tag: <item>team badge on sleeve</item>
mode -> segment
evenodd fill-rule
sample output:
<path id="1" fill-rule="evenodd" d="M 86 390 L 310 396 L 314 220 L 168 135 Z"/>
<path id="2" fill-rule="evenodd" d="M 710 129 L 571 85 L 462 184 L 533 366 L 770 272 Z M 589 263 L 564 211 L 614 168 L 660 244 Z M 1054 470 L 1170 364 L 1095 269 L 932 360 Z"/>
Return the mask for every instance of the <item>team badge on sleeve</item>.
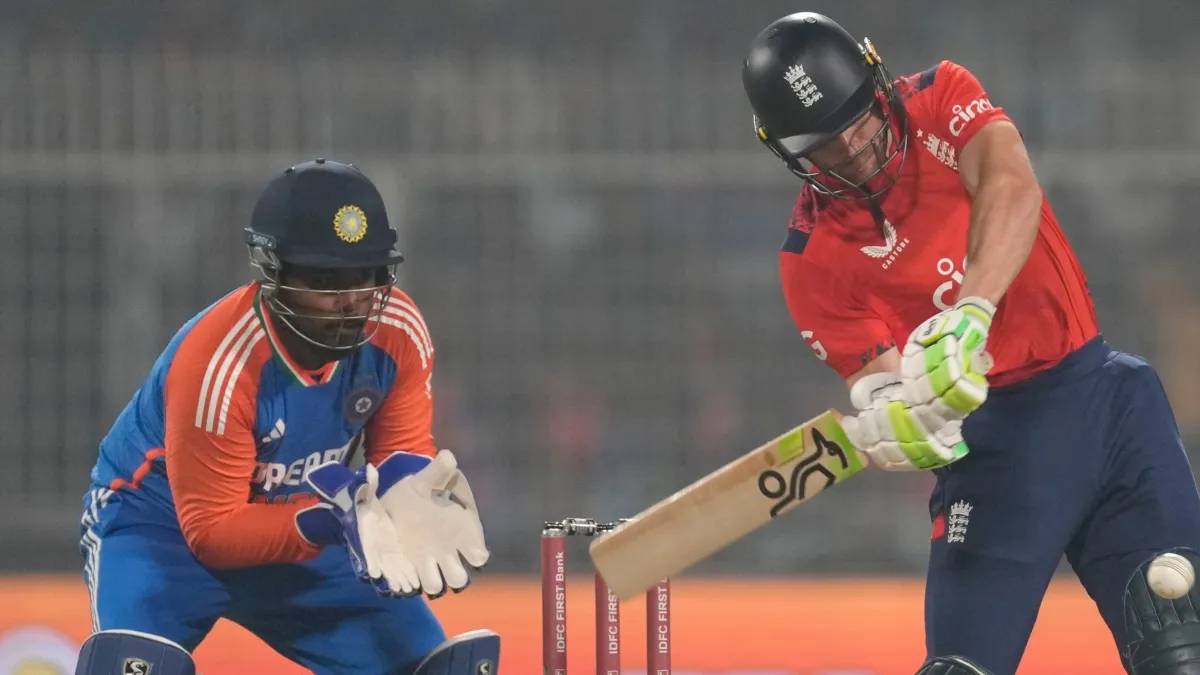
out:
<path id="1" fill-rule="evenodd" d="M 364 423 L 375 410 L 382 398 L 382 392 L 375 387 L 363 387 L 350 392 L 345 401 L 343 412 L 346 418 L 357 423 Z"/>

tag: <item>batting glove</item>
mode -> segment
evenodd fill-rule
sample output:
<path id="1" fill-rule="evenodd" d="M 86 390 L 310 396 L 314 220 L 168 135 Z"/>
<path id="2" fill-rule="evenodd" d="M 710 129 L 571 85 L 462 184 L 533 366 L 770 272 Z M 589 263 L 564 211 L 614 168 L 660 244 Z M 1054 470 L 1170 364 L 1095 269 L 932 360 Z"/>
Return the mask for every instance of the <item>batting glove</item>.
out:
<path id="1" fill-rule="evenodd" d="M 944 421 L 927 405 L 913 405 L 906 399 L 904 379 L 897 373 L 879 373 L 862 377 L 851 389 L 851 403 L 860 412 L 843 418 L 843 427 L 848 439 L 876 465 L 887 471 L 904 471 L 927 470 L 945 466 L 967 455 L 968 448 L 961 435 L 961 420 Z"/>
<path id="2" fill-rule="evenodd" d="M 441 449 L 434 458 L 405 452 L 395 452 L 380 463 L 380 500 L 394 524 L 403 561 L 402 595 L 415 595 L 423 593 L 433 599 L 439 597 L 448 591 L 461 592 L 470 584 L 471 572 L 481 570 L 490 558 L 473 493 L 450 451 Z"/>
<path id="3" fill-rule="evenodd" d="M 989 386 L 986 376 L 992 365 L 992 358 L 985 350 L 995 307 L 985 298 L 971 297 L 960 300 L 954 307 L 927 320 L 914 330 L 903 350 L 901 368 L 907 400 L 916 405 L 928 406 L 933 419 L 948 421 L 963 419 L 986 401 Z M 941 426 L 937 421 L 931 421 L 930 427 Z"/>

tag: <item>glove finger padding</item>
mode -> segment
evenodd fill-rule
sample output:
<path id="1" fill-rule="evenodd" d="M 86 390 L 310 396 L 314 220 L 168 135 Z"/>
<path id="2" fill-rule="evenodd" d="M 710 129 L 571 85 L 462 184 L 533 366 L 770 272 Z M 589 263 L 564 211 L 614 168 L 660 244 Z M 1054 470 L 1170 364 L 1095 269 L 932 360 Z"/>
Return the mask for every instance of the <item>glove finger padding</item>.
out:
<path id="1" fill-rule="evenodd" d="M 902 400 L 905 395 L 903 378 L 901 374 L 892 372 L 883 372 L 866 375 L 857 380 L 850 391 L 850 401 L 855 408 L 861 411 L 873 408 L 877 401 L 883 401 Z"/>
<path id="2" fill-rule="evenodd" d="M 441 475 L 435 476 L 433 485 L 442 484 L 442 494 L 449 495 L 452 500 L 464 508 L 466 513 L 462 514 L 463 528 L 470 536 L 460 537 L 458 542 L 459 552 L 473 568 L 482 569 L 490 557 L 490 553 L 484 545 L 485 536 L 474 496 L 466 477 L 457 467 L 456 460 L 449 450 L 441 450 L 433 462 L 438 463 L 446 470 L 450 470 L 449 478 L 443 481 Z"/>
<path id="3" fill-rule="evenodd" d="M 394 551 L 395 530 L 389 517 L 376 495 L 378 476 L 373 466 L 367 465 L 361 474 L 351 472 L 338 462 L 329 462 L 313 468 L 305 474 L 305 480 L 335 516 L 341 528 L 341 542 L 345 545 L 355 575 L 372 586 L 379 593 L 387 595 L 399 587 L 398 580 L 391 575 L 389 557 Z"/>
<path id="4" fill-rule="evenodd" d="M 402 595 L 411 592 L 411 587 L 406 591 L 406 579 L 405 558 L 398 546 L 396 530 L 392 521 L 376 494 L 379 478 L 376 467 L 368 463 L 363 468 L 366 481 L 358 490 L 356 500 L 361 525 L 360 530 L 368 566 L 368 574 L 374 582 L 377 591 L 386 595 Z"/>
<path id="5" fill-rule="evenodd" d="M 888 403 L 888 417 L 902 451 L 917 468 L 930 468 L 955 458 L 953 448 L 944 445 L 936 434 L 930 432 L 914 414 L 913 409 L 900 402 Z"/>
<path id="6" fill-rule="evenodd" d="M 418 571 L 412 560 L 407 555 L 398 555 L 396 558 L 397 578 L 400 583 L 400 587 L 399 594 L 403 596 L 411 596 L 418 595 L 421 591 L 421 583 Z"/>
<path id="7" fill-rule="evenodd" d="M 415 462 L 409 454 L 397 453 L 380 464 L 386 487 L 379 498 L 395 526 L 399 547 L 406 555 L 417 592 L 423 592 L 433 600 L 450 590 L 460 591 L 469 585 L 471 575 L 467 565 L 480 570 L 489 557 L 474 495 L 452 452 L 442 449 L 430 460 Z M 409 473 L 397 475 L 398 469 Z"/>
<path id="8" fill-rule="evenodd" d="M 885 442 L 876 445 L 864 451 L 875 464 L 888 471 L 916 471 L 920 468 L 915 466 L 901 448 L 899 443 L 893 442 Z"/>
<path id="9" fill-rule="evenodd" d="M 478 511 L 473 493 L 465 477 L 461 472 L 457 472 L 450 484 L 449 493 L 465 508 L 465 512 L 462 516 L 465 522 L 464 527 L 465 536 L 461 537 L 458 543 L 459 552 L 468 565 L 478 571 L 484 569 L 490 558 L 490 553 L 486 547 L 486 536 Z"/>
<path id="10" fill-rule="evenodd" d="M 371 508 L 371 501 L 374 497 L 378 482 L 378 475 L 374 467 L 368 463 L 365 467 L 365 482 L 355 491 L 355 507 L 359 525 L 358 529 L 369 577 L 376 580 L 383 576 L 379 554 L 384 542 L 379 540 L 380 528 L 391 526 L 385 513 L 381 513 Z"/>
<path id="11" fill-rule="evenodd" d="M 426 556 L 417 563 L 418 574 L 422 590 L 431 598 L 438 598 L 446 592 L 446 584 L 438 560 L 431 556 Z"/>
<path id="12" fill-rule="evenodd" d="M 872 408 L 861 412 L 857 415 L 844 417 L 842 421 L 843 429 L 851 442 L 868 460 L 868 464 L 873 463 L 888 471 L 907 470 L 908 461 L 890 430 L 886 409 L 880 408 Z M 891 440 L 884 440 L 884 434 L 891 436 Z"/>
<path id="13" fill-rule="evenodd" d="M 961 424 L 962 419 L 960 414 L 940 399 L 935 399 L 929 402 L 919 403 L 912 405 L 912 413 L 925 429 L 938 430 L 942 429 L 953 423 Z"/>
<path id="14" fill-rule="evenodd" d="M 875 452 L 875 447 L 885 440 L 885 430 L 880 423 L 880 407 L 889 401 L 901 399 L 904 394 L 902 376 L 893 372 L 883 372 L 865 375 L 855 382 L 850 391 L 850 402 L 860 412 L 856 415 L 844 416 L 842 424 L 847 437 L 855 447 L 863 451 L 869 460 L 887 462 L 887 457 Z"/>
<path id="15" fill-rule="evenodd" d="M 450 591 L 458 592 L 466 588 L 470 582 L 470 576 L 461 559 L 457 553 L 453 555 L 445 557 L 440 563 L 443 578 Z"/>
<path id="16" fill-rule="evenodd" d="M 470 511 L 478 513 L 477 507 L 473 493 L 465 477 L 461 471 L 456 470 L 454 474 L 448 483 L 446 490 L 463 506 Z"/>
<path id="17" fill-rule="evenodd" d="M 961 432 L 962 424 L 962 420 L 953 420 L 946 423 L 935 431 L 933 437 L 945 448 L 952 449 L 951 456 L 955 456 L 953 450 L 958 444 L 965 442 Z"/>
<path id="18" fill-rule="evenodd" d="M 888 471 L 906 471 L 930 469 L 950 463 L 966 455 L 966 446 L 961 437 L 961 421 L 941 422 L 937 415 L 927 414 L 923 417 L 932 419 L 939 425 L 935 427 L 927 426 L 918 410 L 901 400 L 877 400 L 870 409 L 843 418 L 843 428 L 851 442 L 867 456 L 871 462 Z"/>
<path id="19" fill-rule="evenodd" d="M 990 326 L 996 309 L 989 300 L 978 297 L 969 297 L 961 300 L 952 308 L 933 316 L 912 332 L 902 351 L 901 372 L 905 380 L 906 398 L 914 404 L 931 404 L 942 401 L 936 413 L 944 419 L 963 419 L 986 401 L 988 393 L 987 374 L 993 366 L 993 360 L 986 350 Z M 929 428 L 938 427 L 928 420 Z"/>
<path id="20" fill-rule="evenodd" d="M 461 553 L 467 564 L 477 571 L 484 569 L 490 558 L 490 552 L 482 546 L 482 537 L 479 545 L 470 545 L 464 548 Z"/>
<path id="21" fill-rule="evenodd" d="M 437 491 L 446 490 L 452 481 L 458 474 L 457 462 L 453 454 L 447 450 L 440 450 L 428 465 L 412 476 L 411 483 L 414 489 L 420 490 Z"/>

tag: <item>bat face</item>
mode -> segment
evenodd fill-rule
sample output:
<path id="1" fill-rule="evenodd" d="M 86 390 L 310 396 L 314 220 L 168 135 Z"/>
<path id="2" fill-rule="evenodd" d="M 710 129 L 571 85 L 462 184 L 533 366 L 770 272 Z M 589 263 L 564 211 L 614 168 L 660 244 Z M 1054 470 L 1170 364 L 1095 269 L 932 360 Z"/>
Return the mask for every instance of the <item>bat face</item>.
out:
<path id="1" fill-rule="evenodd" d="M 769 510 L 770 516 L 775 517 L 862 469 L 864 463 L 847 438 L 839 420 L 827 413 L 774 440 L 775 451 L 780 468 L 769 468 L 759 473 L 757 482 L 760 495 L 773 502 Z"/>
<path id="2" fill-rule="evenodd" d="M 829 410 L 714 471 L 654 505 L 592 542 L 588 550 L 597 570 L 620 599 L 628 599 L 681 572 L 862 470 L 867 463 L 846 437 L 838 410 Z"/>

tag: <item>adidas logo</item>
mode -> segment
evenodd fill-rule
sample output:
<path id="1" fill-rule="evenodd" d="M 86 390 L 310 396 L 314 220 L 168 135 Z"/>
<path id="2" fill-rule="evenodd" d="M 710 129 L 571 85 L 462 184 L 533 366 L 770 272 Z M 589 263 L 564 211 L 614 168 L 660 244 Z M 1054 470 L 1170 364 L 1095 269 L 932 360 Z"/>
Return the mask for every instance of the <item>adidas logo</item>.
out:
<path id="1" fill-rule="evenodd" d="M 283 420 L 279 418 L 270 433 L 261 439 L 261 444 L 266 445 L 279 440 L 282 438 L 285 432 L 285 424 Z"/>

